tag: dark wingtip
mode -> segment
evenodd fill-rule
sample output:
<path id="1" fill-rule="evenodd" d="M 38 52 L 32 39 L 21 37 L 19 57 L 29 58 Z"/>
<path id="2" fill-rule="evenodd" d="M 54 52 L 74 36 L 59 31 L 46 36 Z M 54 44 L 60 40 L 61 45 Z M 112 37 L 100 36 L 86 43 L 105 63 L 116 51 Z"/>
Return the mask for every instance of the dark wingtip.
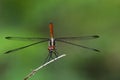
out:
<path id="1" fill-rule="evenodd" d="M 99 38 L 99 36 L 97 35 L 95 35 L 92 37 Z"/>
<path id="2" fill-rule="evenodd" d="M 94 49 L 94 51 L 99 52 L 100 52 L 100 50 Z"/>
<path id="3" fill-rule="evenodd" d="M 3 54 L 7 54 L 13 51 L 8 51 Z"/>
<path id="4" fill-rule="evenodd" d="M 10 39 L 12 37 L 5 37 L 5 39 Z"/>

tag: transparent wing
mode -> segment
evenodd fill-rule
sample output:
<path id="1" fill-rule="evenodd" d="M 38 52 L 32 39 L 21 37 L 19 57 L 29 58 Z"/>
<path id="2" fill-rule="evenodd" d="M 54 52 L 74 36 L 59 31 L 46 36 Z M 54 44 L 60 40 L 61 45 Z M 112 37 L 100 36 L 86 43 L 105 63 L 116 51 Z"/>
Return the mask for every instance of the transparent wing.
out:
<path id="1" fill-rule="evenodd" d="M 95 35 L 91 36 L 87 36 L 75 37 L 64 37 L 56 38 L 56 40 L 86 40 L 99 38 L 99 36 L 98 35 Z"/>
<path id="2" fill-rule="evenodd" d="M 42 41 L 36 42 L 25 46 L 14 49 L 8 51 L 3 54 L 6 54 L 16 51 L 29 47 L 40 43 L 48 41 L 49 40 L 44 40 Z"/>
<path id="3" fill-rule="evenodd" d="M 39 40 L 49 40 L 49 38 L 31 38 L 19 37 L 5 37 L 5 39 L 12 40 L 24 40 L 22 41 L 27 40 L 32 40 L 30 41 Z"/>
<path id="4" fill-rule="evenodd" d="M 80 47 L 94 51 L 99 52 L 101 52 L 99 50 L 92 48 L 81 45 L 75 44 L 67 41 L 61 40 L 55 40 L 57 41 L 69 44 Z"/>

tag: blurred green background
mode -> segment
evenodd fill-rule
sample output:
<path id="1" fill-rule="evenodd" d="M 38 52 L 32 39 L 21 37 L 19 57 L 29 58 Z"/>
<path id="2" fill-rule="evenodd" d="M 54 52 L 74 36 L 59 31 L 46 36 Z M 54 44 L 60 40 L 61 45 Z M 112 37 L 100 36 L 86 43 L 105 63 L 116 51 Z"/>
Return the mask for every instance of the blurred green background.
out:
<path id="1" fill-rule="evenodd" d="M 119 45 L 120 38 L 119 33 L 120 35 L 120 0 L 0 0 L 0 56 L 0 80 L 23 80 L 24 77 L 34 69 L 41 65 L 48 53 L 48 43 L 43 43 L 18 51 L 12 53 L 7 55 L 3 54 L 6 51 L 32 43 L 36 41 L 25 41 L 7 40 L 3 37 L 9 36 L 22 37 L 49 37 L 49 30 L 48 26 L 49 22 L 54 22 L 54 27 L 55 37 L 82 36 L 93 35 L 95 34 L 100 35 L 100 38 L 98 39 L 86 41 L 70 41 L 72 42 L 89 46 L 101 50 L 101 53 L 99 53 L 73 46 L 58 42 L 57 47 L 58 52 L 62 54 L 67 54 L 67 56 L 47 66 L 42 69 L 32 77 L 28 80 L 120 80 L 120 43 Z"/>

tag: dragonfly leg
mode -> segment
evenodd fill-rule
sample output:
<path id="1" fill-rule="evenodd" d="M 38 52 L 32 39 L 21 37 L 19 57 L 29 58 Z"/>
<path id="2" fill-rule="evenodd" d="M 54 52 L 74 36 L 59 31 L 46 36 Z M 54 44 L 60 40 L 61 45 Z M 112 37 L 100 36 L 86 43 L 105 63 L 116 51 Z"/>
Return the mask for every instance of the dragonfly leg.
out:
<path id="1" fill-rule="evenodd" d="M 53 52 L 56 58 L 60 55 L 59 54 L 55 49 L 54 52 Z"/>
<path id="2" fill-rule="evenodd" d="M 54 59 L 52 55 L 53 53 L 53 51 L 49 51 L 49 56 L 50 54 L 49 60 L 52 59 Z"/>
<path id="3" fill-rule="evenodd" d="M 47 56 L 48 57 L 46 57 L 44 62 L 43 63 L 43 64 L 49 61 L 50 55 L 49 53 Z"/>
<path id="4" fill-rule="evenodd" d="M 53 59 L 52 54 L 52 52 L 50 50 L 49 53 L 45 59 L 45 60 L 43 64 L 49 61 L 51 60 L 49 59 Z"/>
<path id="5" fill-rule="evenodd" d="M 54 59 L 53 54 L 54 53 L 56 59 L 58 57 L 59 53 L 55 50 L 53 51 L 49 51 L 49 53 L 45 60 L 43 64 L 51 60 L 52 59 Z"/>

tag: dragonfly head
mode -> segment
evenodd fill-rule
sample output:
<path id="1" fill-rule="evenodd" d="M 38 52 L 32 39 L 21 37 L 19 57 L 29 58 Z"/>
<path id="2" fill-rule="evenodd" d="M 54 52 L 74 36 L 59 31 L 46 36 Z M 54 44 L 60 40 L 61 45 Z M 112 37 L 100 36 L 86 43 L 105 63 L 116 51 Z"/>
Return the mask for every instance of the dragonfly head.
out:
<path id="1" fill-rule="evenodd" d="M 49 45 L 48 50 L 51 51 L 55 50 L 55 46 L 50 46 Z"/>

